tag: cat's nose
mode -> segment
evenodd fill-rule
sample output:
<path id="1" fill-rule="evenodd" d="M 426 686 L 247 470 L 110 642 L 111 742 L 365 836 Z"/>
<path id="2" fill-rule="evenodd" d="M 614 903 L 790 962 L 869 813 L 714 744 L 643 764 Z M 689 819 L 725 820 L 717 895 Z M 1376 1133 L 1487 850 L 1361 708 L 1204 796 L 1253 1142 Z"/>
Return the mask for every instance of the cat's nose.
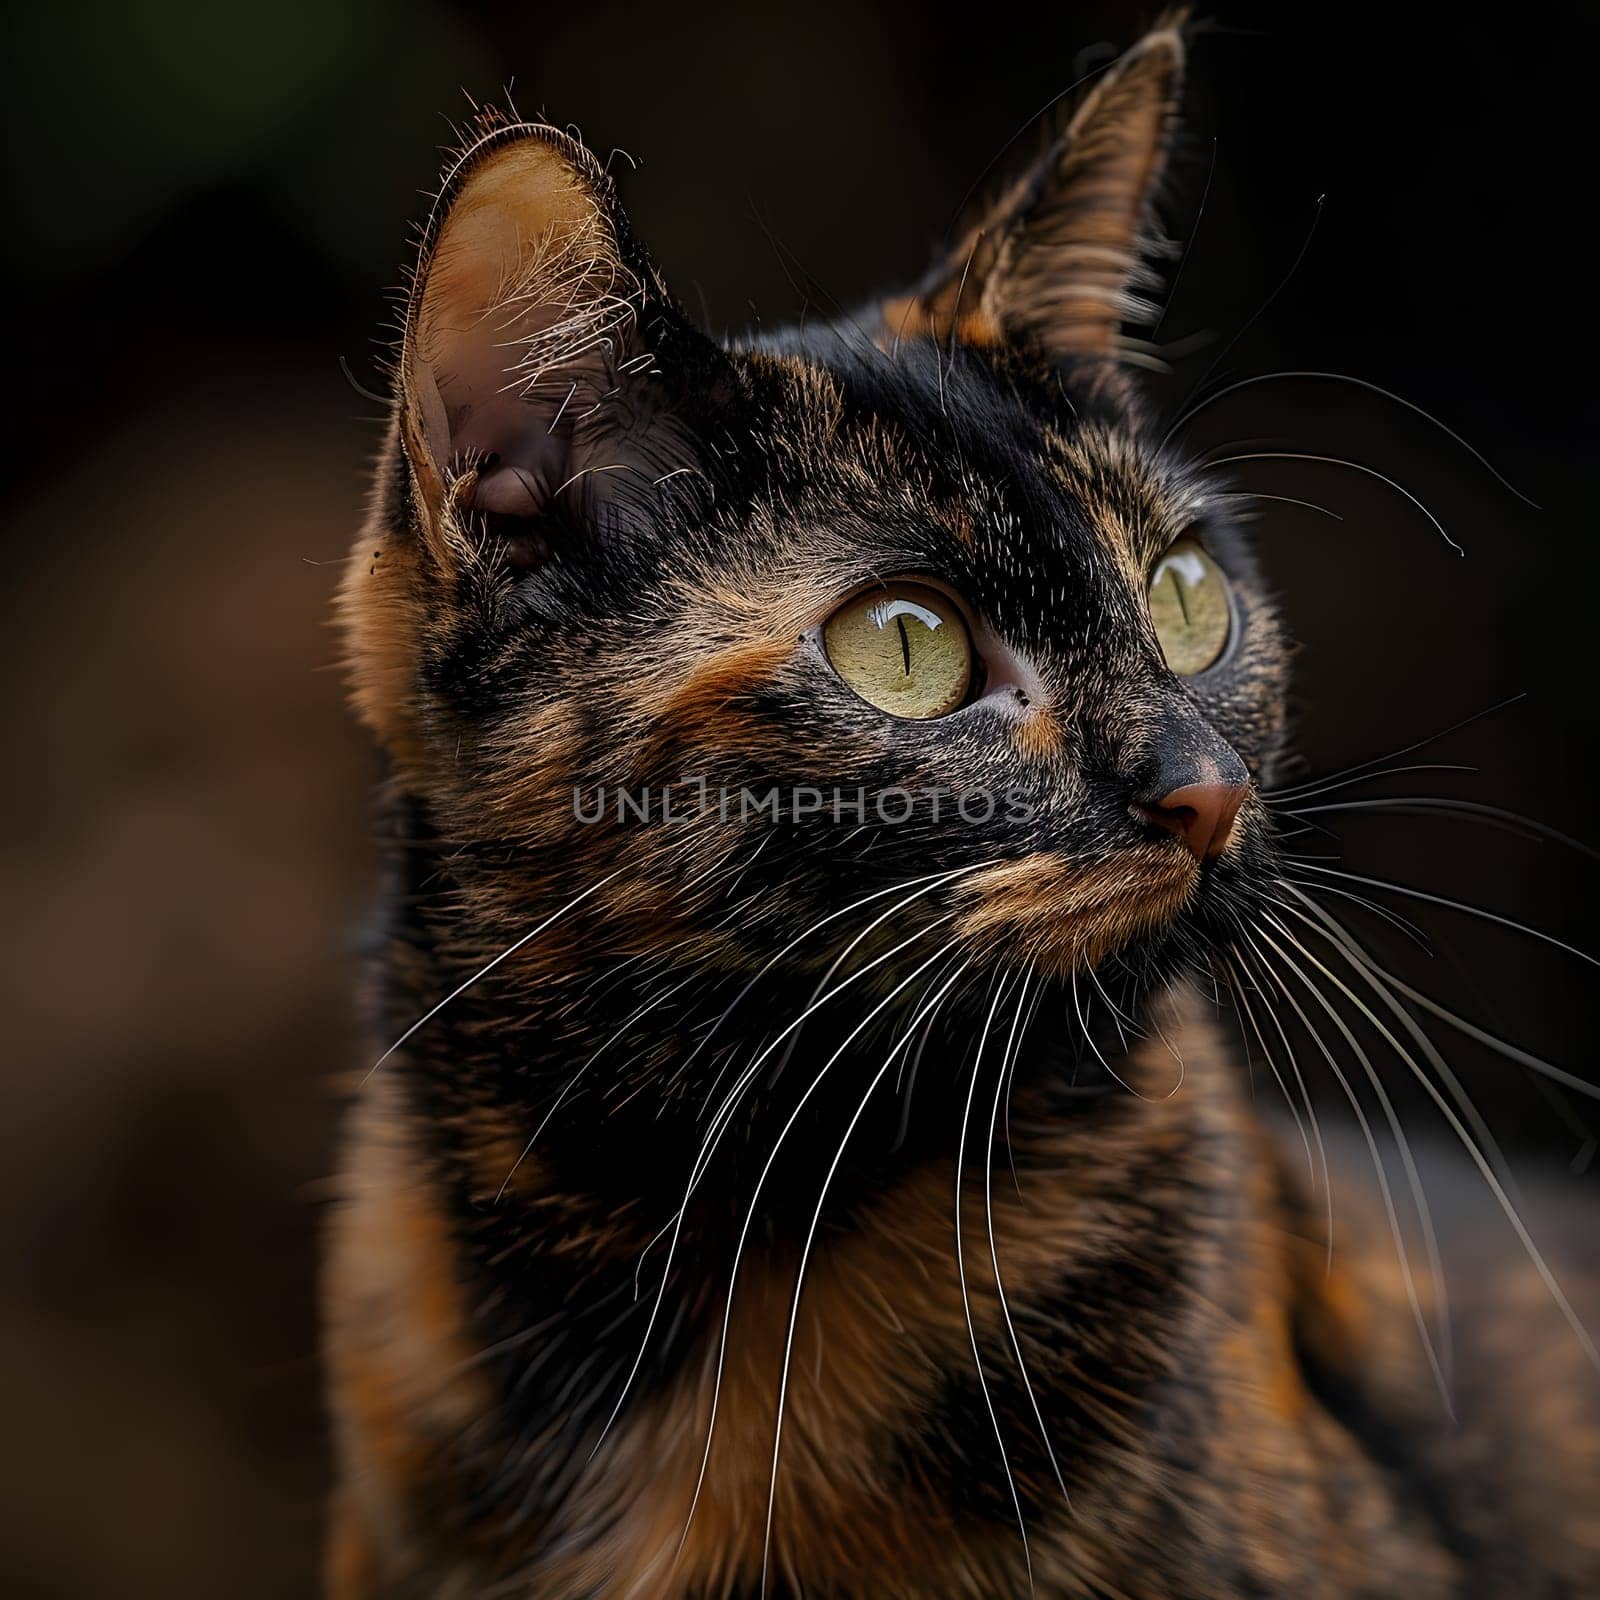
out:
<path id="1" fill-rule="evenodd" d="M 1232 746 L 1192 706 L 1178 704 L 1166 707 L 1153 720 L 1132 786 L 1131 809 L 1135 817 L 1180 839 L 1201 863 L 1215 859 L 1226 848 L 1242 803 L 1249 792 L 1249 773 Z"/>
<path id="2" fill-rule="evenodd" d="M 1136 801 L 1134 809 L 1144 820 L 1178 837 L 1201 862 L 1212 860 L 1222 853 L 1230 838 L 1237 813 L 1248 792 L 1248 783 L 1229 782 L 1220 774 L 1214 778 L 1182 785 L 1159 796 Z"/>

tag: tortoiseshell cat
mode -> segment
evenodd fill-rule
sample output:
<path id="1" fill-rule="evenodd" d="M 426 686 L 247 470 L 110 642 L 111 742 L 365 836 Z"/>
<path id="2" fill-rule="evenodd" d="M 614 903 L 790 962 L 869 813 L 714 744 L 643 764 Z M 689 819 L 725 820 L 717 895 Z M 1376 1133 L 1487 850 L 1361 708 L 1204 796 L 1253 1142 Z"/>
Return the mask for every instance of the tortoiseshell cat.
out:
<path id="1" fill-rule="evenodd" d="M 1287 887 L 1263 794 L 1284 748 L 1285 645 L 1222 484 L 1161 443 L 1120 360 L 1119 323 L 1140 309 L 1142 234 L 1176 110 L 1184 43 L 1168 21 L 1096 81 L 1065 133 L 918 289 L 853 317 L 721 348 L 672 302 L 589 151 L 555 128 L 485 116 L 447 175 L 424 239 L 405 324 L 392 432 L 341 602 L 358 707 L 387 754 L 388 909 L 380 1019 L 401 1041 L 364 1081 L 352 1116 L 325 1288 L 339 1464 L 328 1579 L 334 1596 L 719 1597 L 1571 1596 L 1600 1593 L 1600 1423 L 1580 1333 L 1540 1318 L 1545 1289 L 1526 1255 L 1473 1255 L 1451 1374 L 1435 1346 L 1437 1281 L 1341 1199 L 1332 1258 L 1323 1201 L 1250 1099 L 1244 1068 L 1187 999 L 1183 974 L 1219 963 L 1258 985 L 1344 952 L 1359 990 L 1360 954 Z"/>

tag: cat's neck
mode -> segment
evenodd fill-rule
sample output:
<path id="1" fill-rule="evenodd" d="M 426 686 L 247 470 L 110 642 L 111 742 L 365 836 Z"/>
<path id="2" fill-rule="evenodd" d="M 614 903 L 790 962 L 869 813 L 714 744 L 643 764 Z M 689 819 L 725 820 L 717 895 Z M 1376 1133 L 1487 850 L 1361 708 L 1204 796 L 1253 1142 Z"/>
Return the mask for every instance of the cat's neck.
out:
<path id="1" fill-rule="evenodd" d="M 1133 1064 L 1129 1047 L 1145 1035 L 1160 1040 L 1169 998 L 1157 994 L 1155 1027 L 1096 999 L 1092 1007 L 1064 986 L 982 974 L 935 1006 L 937 978 L 913 986 L 874 974 L 870 955 L 841 970 L 683 972 L 669 964 L 567 946 L 557 981 L 530 987 L 513 962 L 491 971 L 457 960 L 436 963 L 412 941 L 389 969 L 389 1016 L 397 1038 L 425 1017 L 386 1070 L 404 1071 L 442 1134 L 441 1155 L 474 1162 L 476 1184 L 501 1160 L 494 1191 L 497 1208 L 513 1207 L 517 1194 L 568 1195 L 573 1212 L 672 1219 L 685 1207 L 684 1230 L 711 1243 L 746 1206 L 758 1210 L 765 1236 L 794 1235 L 808 1224 L 814 1188 L 827 1172 L 831 1207 L 845 1210 L 929 1159 L 979 1169 L 1009 1149 L 1012 1126 L 1025 1107 L 1058 1122 L 1088 1119 L 1103 1098 L 1128 1096 L 1132 1081 L 1151 1079 L 1150 1098 L 1163 1098 L 1184 1073 L 1177 1053 L 1159 1044 L 1149 1067 Z"/>

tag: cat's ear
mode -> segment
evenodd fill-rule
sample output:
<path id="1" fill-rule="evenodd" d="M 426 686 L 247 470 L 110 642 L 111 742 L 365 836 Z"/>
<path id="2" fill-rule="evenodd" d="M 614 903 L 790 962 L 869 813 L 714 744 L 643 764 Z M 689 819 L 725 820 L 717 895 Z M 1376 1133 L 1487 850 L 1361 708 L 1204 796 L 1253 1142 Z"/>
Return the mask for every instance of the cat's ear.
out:
<path id="1" fill-rule="evenodd" d="M 1049 364 L 1072 358 L 1115 356 L 1120 326 L 1150 310 L 1138 291 L 1149 284 L 1144 259 L 1152 198 L 1160 183 L 1182 84 L 1184 54 L 1180 16 L 1174 13 L 1104 72 L 1051 148 L 976 222 L 915 292 L 883 303 L 881 341 L 926 337 L 985 345 L 1018 344 Z"/>
<path id="2" fill-rule="evenodd" d="M 401 436 L 432 544 L 458 546 L 489 533 L 513 558 L 533 562 L 547 556 L 556 533 L 614 535 L 634 518 L 648 516 L 662 480 L 693 468 L 693 409 L 707 405 L 717 386 L 702 368 L 719 366 L 721 354 L 678 313 L 648 258 L 634 241 L 608 176 L 585 146 L 552 126 L 508 122 L 489 112 L 477 122 L 478 136 L 448 173 L 421 246 L 408 304 L 400 366 Z"/>

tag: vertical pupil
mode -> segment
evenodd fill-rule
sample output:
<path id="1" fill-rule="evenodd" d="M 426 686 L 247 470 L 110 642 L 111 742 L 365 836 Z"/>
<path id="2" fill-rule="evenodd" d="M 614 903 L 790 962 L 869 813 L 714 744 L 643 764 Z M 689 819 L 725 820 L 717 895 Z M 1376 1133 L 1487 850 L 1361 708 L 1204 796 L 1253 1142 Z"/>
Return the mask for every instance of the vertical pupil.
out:
<path id="1" fill-rule="evenodd" d="M 1184 623 L 1186 627 L 1192 625 L 1187 604 L 1186 587 L 1175 566 L 1171 570 L 1172 581 Z"/>
<path id="2" fill-rule="evenodd" d="M 904 617 L 898 617 L 896 620 L 901 642 L 904 675 L 909 677 L 911 665 L 909 637 Z"/>

